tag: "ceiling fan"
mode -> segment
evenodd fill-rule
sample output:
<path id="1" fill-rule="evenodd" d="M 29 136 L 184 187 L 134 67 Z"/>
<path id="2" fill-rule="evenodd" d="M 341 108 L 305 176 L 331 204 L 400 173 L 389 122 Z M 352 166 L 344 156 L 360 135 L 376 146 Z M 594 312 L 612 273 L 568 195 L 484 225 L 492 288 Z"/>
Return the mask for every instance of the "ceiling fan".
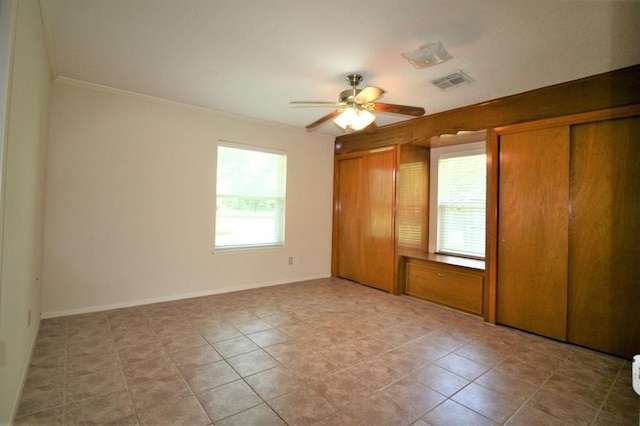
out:
<path id="1" fill-rule="evenodd" d="M 330 105 L 336 107 L 335 110 L 305 127 L 309 131 L 313 131 L 331 119 L 344 130 L 353 131 L 361 130 L 373 123 L 376 117 L 370 111 L 407 115 L 418 117 L 424 115 L 425 109 L 420 107 L 374 102 L 384 94 L 384 90 L 377 87 L 369 86 L 362 89 L 356 89 L 363 79 L 362 75 L 353 73 L 346 77 L 347 82 L 351 85 L 351 89 L 344 90 L 339 95 L 338 102 L 292 101 L 291 105 L 325 106 Z"/>

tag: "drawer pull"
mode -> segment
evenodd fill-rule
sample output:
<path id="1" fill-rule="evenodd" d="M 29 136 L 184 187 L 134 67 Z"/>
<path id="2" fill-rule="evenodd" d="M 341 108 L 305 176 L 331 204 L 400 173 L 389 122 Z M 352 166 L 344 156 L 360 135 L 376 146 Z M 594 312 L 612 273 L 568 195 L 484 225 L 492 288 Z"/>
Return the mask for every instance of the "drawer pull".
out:
<path id="1" fill-rule="evenodd" d="M 441 272 L 440 271 L 437 275 L 440 277 L 445 277 L 445 274 Z"/>

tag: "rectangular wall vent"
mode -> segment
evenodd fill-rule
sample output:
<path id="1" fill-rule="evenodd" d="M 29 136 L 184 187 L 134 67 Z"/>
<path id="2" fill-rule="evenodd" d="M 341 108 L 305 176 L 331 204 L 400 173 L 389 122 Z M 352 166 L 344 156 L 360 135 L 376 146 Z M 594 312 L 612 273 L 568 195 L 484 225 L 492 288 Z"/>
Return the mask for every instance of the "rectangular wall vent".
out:
<path id="1" fill-rule="evenodd" d="M 462 85 L 468 84 L 474 82 L 471 78 L 462 71 L 459 71 L 454 73 L 438 79 L 432 81 L 432 85 L 433 84 L 442 90 L 445 91 L 455 88 Z"/>

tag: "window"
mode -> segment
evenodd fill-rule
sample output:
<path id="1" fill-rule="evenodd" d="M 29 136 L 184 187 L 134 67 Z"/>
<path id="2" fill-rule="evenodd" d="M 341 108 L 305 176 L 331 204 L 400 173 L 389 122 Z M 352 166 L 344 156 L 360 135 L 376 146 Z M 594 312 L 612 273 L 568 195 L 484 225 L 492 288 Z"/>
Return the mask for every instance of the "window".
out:
<path id="1" fill-rule="evenodd" d="M 431 250 L 437 253 L 476 258 L 485 258 L 486 196 L 486 152 L 483 143 L 479 143 L 432 149 L 432 192 L 431 205 L 437 207 L 430 212 L 432 228 L 430 234 L 436 237 L 430 241 Z"/>
<path id="2" fill-rule="evenodd" d="M 282 246 L 284 241 L 285 206 L 287 155 L 283 152 L 219 141 L 217 152 L 216 214 L 215 223 L 215 250 L 224 249 L 258 247 Z"/>

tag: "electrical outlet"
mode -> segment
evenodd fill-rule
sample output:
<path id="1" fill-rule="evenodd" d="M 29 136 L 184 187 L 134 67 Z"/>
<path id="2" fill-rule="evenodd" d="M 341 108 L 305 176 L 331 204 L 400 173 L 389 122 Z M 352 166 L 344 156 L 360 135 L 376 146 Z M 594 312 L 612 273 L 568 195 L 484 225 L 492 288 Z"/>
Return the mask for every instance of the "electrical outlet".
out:
<path id="1" fill-rule="evenodd" d="M 293 257 L 289 257 L 288 261 L 289 265 L 292 265 L 293 263 Z"/>

